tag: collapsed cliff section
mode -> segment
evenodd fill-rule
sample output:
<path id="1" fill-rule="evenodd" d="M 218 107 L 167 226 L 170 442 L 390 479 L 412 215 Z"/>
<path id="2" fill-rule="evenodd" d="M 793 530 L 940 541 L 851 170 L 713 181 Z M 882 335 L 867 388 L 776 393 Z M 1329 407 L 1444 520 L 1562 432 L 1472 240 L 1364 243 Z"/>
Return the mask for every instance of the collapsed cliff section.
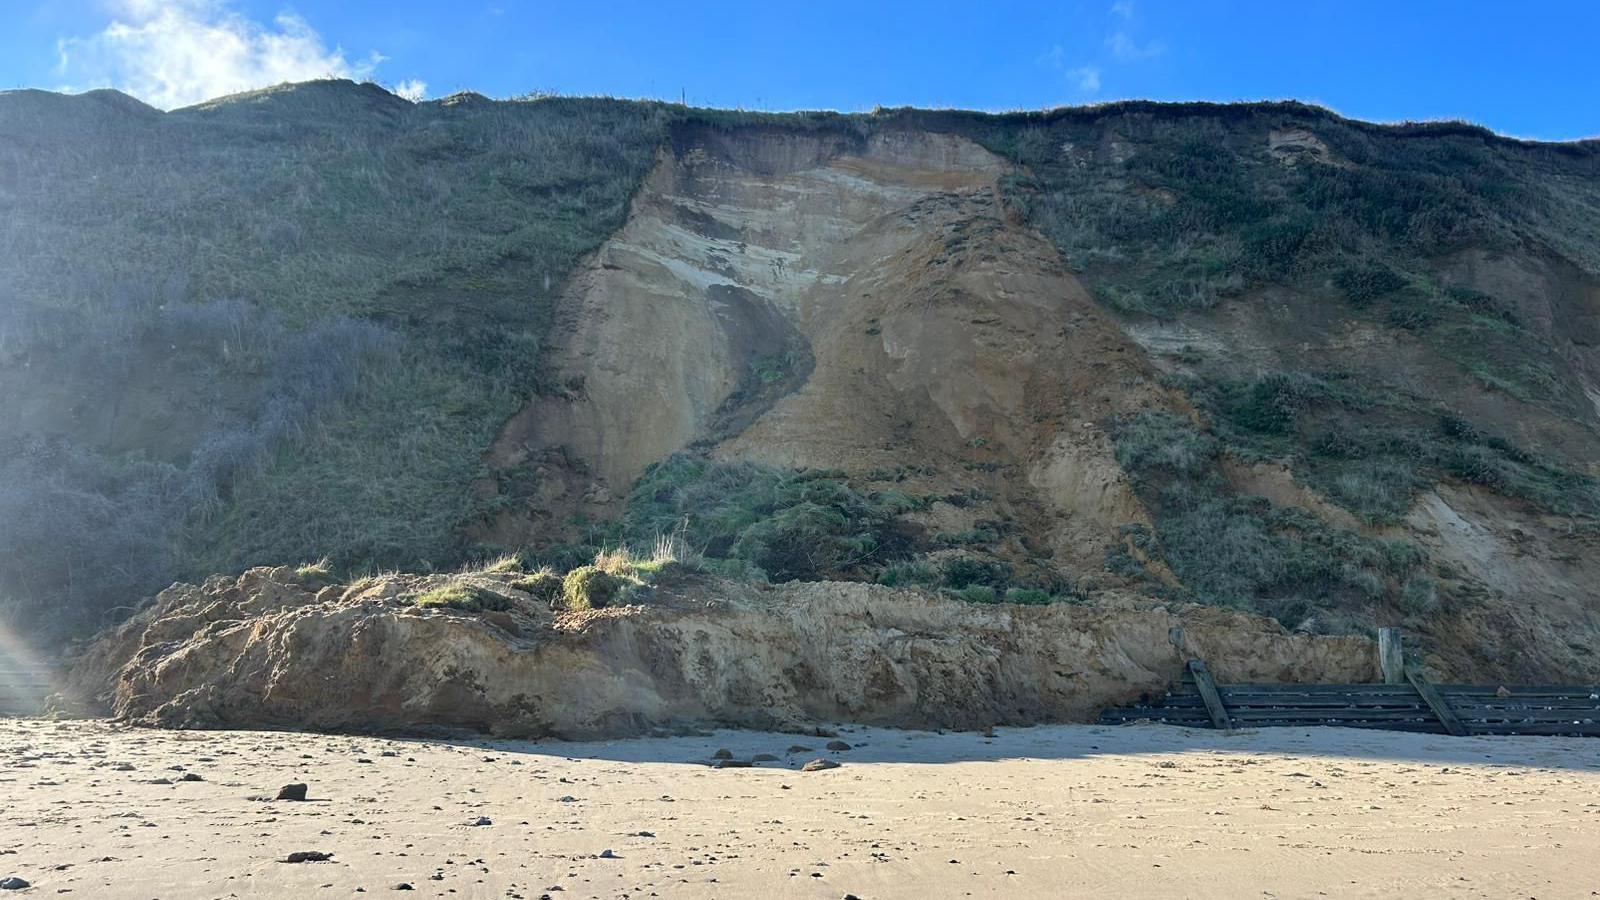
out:
<path id="1" fill-rule="evenodd" d="M 61 699 L 64 705 L 137 723 L 176 727 L 289 727 L 355 731 L 465 729 L 506 736 L 607 737 L 713 724 L 805 730 L 830 720 L 928 728 L 1091 720 L 1101 708 L 1162 689 L 1179 679 L 1187 657 L 1202 656 L 1224 681 L 1361 681 L 1375 676 L 1372 643 L 1362 638 L 1292 635 L 1260 616 L 1193 606 L 1170 610 L 1131 598 L 1108 598 L 1103 606 L 977 606 L 922 592 L 846 583 L 751 586 L 691 575 L 663 579 L 639 604 L 560 613 L 518 589 L 519 575 L 387 576 L 327 587 L 308 586 L 288 567 L 169 588 L 139 614 L 84 652 Z M 490 612 L 428 607 L 415 598 L 444 584 L 467 585 L 502 609 Z"/>
<path id="2" fill-rule="evenodd" d="M 1176 403 L 1129 340 L 1064 267 L 1056 250 L 1004 208 L 997 185 L 1012 165 L 959 134 L 884 127 L 803 130 L 769 127 L 729 130 L 687 123 L 676 128 L 632 206 L 626 226 L 598 250 L 567 287 L 547 359 L 554 390 L 533 399 L 504 429 L 490 455 L 501 513 L 481 530 L 483 539 L 506 547 L 539 543 L 572 522 L 610 519 L 646 467 L 681 449 L 786 469 L 826 469 L 920 493 L 980 497 L 960 519 L 1019 523 L 1013 554 L 1054 571 L 1096 571 L 1120 525 L 1145 518 L 1113 456 L 1104 422 L 1137 409 Z"/>

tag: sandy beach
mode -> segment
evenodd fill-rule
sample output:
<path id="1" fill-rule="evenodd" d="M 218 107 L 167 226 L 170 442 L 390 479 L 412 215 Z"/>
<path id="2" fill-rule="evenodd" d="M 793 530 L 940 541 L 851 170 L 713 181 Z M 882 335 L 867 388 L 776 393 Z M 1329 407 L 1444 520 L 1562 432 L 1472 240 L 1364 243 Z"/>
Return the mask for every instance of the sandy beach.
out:
<path id="1" fill-rule="evenodd" d="M 277 732 L 184 732 L 126 728 L 99 722 L 14 720 L 0 720 L 0 875 L 31 883 L 15 896 L 70 895 L 99 898 L 337 897 L 411 890 L 424 896 L 507 900 L 670 897 L 897 898 L 976 897 L 1588 897 L 1600 887 L 1600 741 L 1548 738 L 1452 738 L 1339 729 L 1273 729 L 1227 735 L 1155 726 L 1058 726 L 942 734 L 840 726 L 837 738 L 753 732 L 587 743 L 401 740 Z M 295 781 L 309 785 L 306 802 L 264 800 Z M 711 768 L 719 749 L 752 767 Z M 284 862 L 304 850 L 332 856 L 321 862 Z M 821 758 L 841 765 L 804 773 L 801 764 Z"/>

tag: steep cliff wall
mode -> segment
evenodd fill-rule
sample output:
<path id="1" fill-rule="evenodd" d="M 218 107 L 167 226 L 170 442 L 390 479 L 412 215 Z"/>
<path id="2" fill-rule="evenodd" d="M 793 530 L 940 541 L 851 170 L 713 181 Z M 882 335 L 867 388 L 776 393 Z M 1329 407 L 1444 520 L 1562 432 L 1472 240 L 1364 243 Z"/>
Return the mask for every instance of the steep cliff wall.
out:
<path id="1" fill-rule="evenodd" d="M 1002 208 L 997 181 L 1012 167 L 964 137 L 945 133 L 890 130 L 861 134 L 679 128 L 633 204 L 628 223 L 577 272 L 567 290 L 551 350 L 552 380 L 567 389 L 537 398 L 507 425 L 492 455 L 501 470 L 537 467 L 541 488 L 501 514 L 487 533 L 509 546 L 540 540 L 575 513 L 594 519 L 617 515 L 620 499 L 647 466 L 685 447 L 777 467 L 840 469 L 853 476 L 915 467 L 923 482 L 950 493 L 982 487 L 993 500 L 971 514 L 976 518 L 1025 519 L 1031 543 L 1074 568 L 1097 567 L 1119 526 L 1145 517 L 1113 457 L 1103 423 L 1142 408 L 1173 404 L 1131 342 L 1064 268 L 1056 251 Z"/>

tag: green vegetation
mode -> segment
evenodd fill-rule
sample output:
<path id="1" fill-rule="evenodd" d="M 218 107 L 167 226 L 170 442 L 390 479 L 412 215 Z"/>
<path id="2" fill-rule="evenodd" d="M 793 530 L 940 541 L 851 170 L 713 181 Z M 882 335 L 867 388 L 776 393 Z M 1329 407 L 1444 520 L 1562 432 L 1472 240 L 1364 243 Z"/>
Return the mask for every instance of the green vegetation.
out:
<path id="1" fill-rule="evenodd" d="M 632 545 L 646 545 L 657 536 L 675 532 L 714 569 L 782 581 L 858 575 L 904 556 L 910 548 L 908 535 L 895 526 L 895 517 L 925 503 L 898 491 L 864 493 L 850 486 L 840 473 L 825 471 L 788 472 L 747 463 L 725 463 L 679 454 L 651 467 L 633 487 L 621 525 L 621 538 Z"/>
<path id="2" fill-rule="evenodd" d="M 420 594 L 412 601 L 412 605 L 421 609 L 433 609 L 446 608 L 471 612 L 506 611 L 513 608 L 513 602 L 509 597 L 476 585 L 456 582 Z"/>
<path id="3" fill-rule="evenodd" d="M 562 576 L 547 568 L 540 569 L 511 583 L 510 587 L 529 594 L 536 600 L 548 602 L 563 594 L 564 585 Z"/>
<path id="4" fill-rule="evenodd" d="M 1427 259 L 1464 246 L 1509 247 L 1530 236 L 1595 263 L 1595 251 L 1565 231 L 1572 227 L 1593 236 L 1592 191 L 1558 189 L 1542 176 L 1553 167 L 1593 173 L 1594 155 L 1518 146 L 1460 125 L 1382 130 L 1295 104 L 1264 104 L 1245 107 L 1144 105 L 1160 115 L 1125 118 L 1114 108 L 1015 118 L 1005 128 L 970 122 L 967 126 L 993 149 L 1029 166 L 1008 183 L 1009 193 L 1029 219 L 1059 246 L 1072 265 L 1090 275 L 1105 301 L 1130 313 L 1165 315 L 1212 308 L 1219 300 L 1264 284 L 1332 285 L 1355 306 L 1365 307 L 1402 289 Z M 1271 149 L 1268 132 L 1290 133 L 1308 127 L 1325 149 Z M 1115 153 L 1105 149 L 1111 139 L 1123 142 Z"/>
<path id="5" fill-rule="evenodd" d="M 559 289 L 573 263 L 618 227 L 667 127 L 664 105 L 566 99 L 495 103 L 469 95 L 415 106 L 371 85 L 319 82 L 265 91 L 164 114 L 108 93 L 68 97 L 25 91 L 0 97 L 0 170 L 9 173 L 8 214 L 0 220 L 0 375 L 11 387 L 0 406 L 9 422 L 0 509 L 0 554 L 28 562 L 0 573 L 0 603 L 71 633 L 177 578 L 327 555 L 334 570 L 454 567 L 477 553 L 461 540 L 484 450 L 504 421 L 539 385 L 539 347 Z M 79 409 L 70 429 L 32 401 L 62 383 L 98 405 Z M 323 382 L 274 388 L 274 377 L 329 372 Z M 62 608 L 80 611 L 87 622 L 59 620 Z M 81 427 L 83 421 L 127 424 L 117 430 Z"/>
<path id="6" fill-rule="evenodd" d="M 1182 453 L 1176 466 L 1148 445 L 1155 440 L 1175 440 L 1190 446 L 1214 446 L 1215 438 L 1167 413 L 1146 413 L 1119 425 L 1116 454 L 1134 474 L 1139 491 L 1156 518 L 1154 534 L 1138 525 L 1124 529 L 1125 537 L 1146 556 L 1164 560 L 1194 599 L 1209 603 L 1248 608 L 1272 615 L 1290 627 L 1309 625 L 1325 630 L 1352 629 L 1363 605 L 1392 598 L 1408 580 L 1418 576 L 1425 561 L 1419 548 L 1403 541 L 1367 537 L 1330 525 L 1304 509 L 1275 507 L 1263 497 L 1236 496 L 1213 466 L 1189 464 L 1193 456 Z M 1117 575 L 1144 576 L 1144 569 L 1127 551 L 1116 551 L 1107 564 Z"/>
<path id="7" fill-rule="evenodd" d="M 1600 516 L 1600 482 L 1542 460 L 1509 442 L 1475 427 L 1431 401 L 1408 392 L 1386 389 L 1346 373 L 1264 372 L 1245 379 L 1209 371 L 1182 384 L 1196 404 L 1212 418 L 1216 437 L 1180 427 L 1164 432 L 1142 433 L 1174 417 L 1156 413 L 1124 426 L 1118 448 L 1118 461 L 1134 472 L 1161 468 L 1143 455 L 1179 452 L 1185 441 L 1199 441 L 1213 453 L 1221 446 L 1243 459 L 1281 459 L 1289 464 L 1298 478 L 1370 523 L 1397 523 L 1409 509 L 1417 491 L 1444 478 L 1454 478 L 1533 503 L 1553 513 Z"/>
<path id="8" fill-rule="evenodd" d="M 595 565 L 574 568 L 563 577 L 562 590 L 565 608 L 569 610 L 585 610 L 603 608 L 610 605 L 623 591 L 624 583 L 622 579 Z"/>
<path id="9" fill-rule="evenodd" d="M 334 580 L 328 559 L 324 558 L 315 562 L 303 564 L 295 568 L 294 575 L 295 579 L 308 586 L 318 587 L 332 583 Z"/>

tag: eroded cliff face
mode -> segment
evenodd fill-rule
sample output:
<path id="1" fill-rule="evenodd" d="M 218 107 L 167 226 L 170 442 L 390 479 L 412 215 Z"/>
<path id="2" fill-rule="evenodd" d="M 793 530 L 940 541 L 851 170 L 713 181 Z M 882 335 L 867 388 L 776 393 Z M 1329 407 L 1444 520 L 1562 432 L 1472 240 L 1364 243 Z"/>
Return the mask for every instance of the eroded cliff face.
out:
<path id="1" fill-rule="evenodd" d="M 1365 638 L 1290 635 L 1268 619 L 1213 608 L 1185 607 L 1173 612 L 1128 596 L 1096 608 L 1065 604 L 1040 607 L 981 606 L 925 593 L 858 584 L 814 583 L 761 588 L 695 577 L 662 584 L 645 604 L 557 615 L 511 586 L 514 576 L 453 576 L 510 599 L 510 612 L 476 613 L 408 606 L 409 599 L 451 576 L 392 576 L 317 590 L 297 583 L 292 569 L 280 568 L 172 587 L 142 613 L 94 646 L 76 668 L 62 702 L 79 710 L 106 711 L 133 722 L 181 727 L 303 727 L 338 730 L 468 729 L 507 736 L 606 737 L 712 724 L 802 730 L 833 720 L 928 728 L 1091 720 L 1103 707 L 1163 689 L 1180 679 L 1186 659 L 1199 654 L 1224 681 L 1364 681 L 1375 677 L 1373 646 Z"/>
<path id="2" fill-rule="evenodd" d="M 1119 413 L 1172 403 L 1131 340 L 1095 305 L 1043 238 L 1022 227 L 1002 207 L 995 182 L 1009 166 L 972 142 L 952 134 L 889 131 L 858 138 L 836 134 L 684 128 L 676 134 L 634 202 L 629 222 L 572 280 L 553 344 L 552 378 L 563 390 L 537 398 L 506 426 L 491 457 L 500 471 L 532 470 L 538 487 L 488 527 L 495 540 L 510 545 L 545 539 L 574 513 L 603 519 L 647 465 L 686 447 L 781 467 L 842 469 L 854 475 L 909 466 L 946 491 L 980 487 L 993 505 L 973 516 L 1025 521 L 1033 550 L 1075 566 L 1096 565 L 1121 524 L 1145 519 L 1101 427 Z"/>

